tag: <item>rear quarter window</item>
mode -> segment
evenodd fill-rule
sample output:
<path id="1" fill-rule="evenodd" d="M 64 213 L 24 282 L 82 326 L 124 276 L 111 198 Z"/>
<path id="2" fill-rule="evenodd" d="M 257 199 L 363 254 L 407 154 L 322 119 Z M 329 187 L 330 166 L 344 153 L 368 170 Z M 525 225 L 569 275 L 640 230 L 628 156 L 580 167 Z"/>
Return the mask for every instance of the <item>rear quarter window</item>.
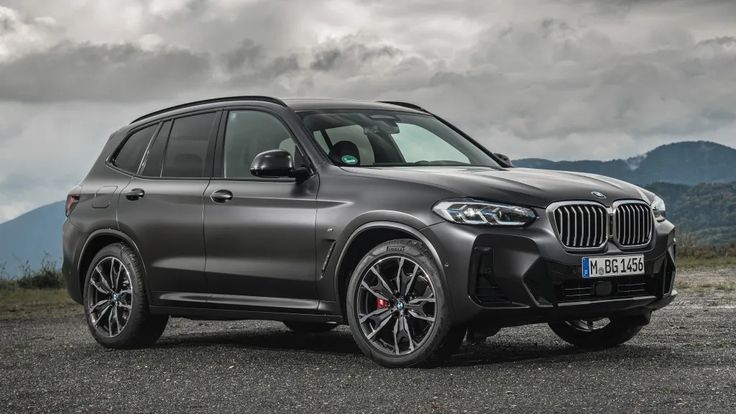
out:
<path id="1" fill-rule="evenodd" d="M 133 174 L 137 173 L 139 167 L 143 156 L 156 129 L 159 124 L 155 124 L 148 127 L 138 130 L 128 137 L 113 159 L 112 163 L 117 167 Z"/>

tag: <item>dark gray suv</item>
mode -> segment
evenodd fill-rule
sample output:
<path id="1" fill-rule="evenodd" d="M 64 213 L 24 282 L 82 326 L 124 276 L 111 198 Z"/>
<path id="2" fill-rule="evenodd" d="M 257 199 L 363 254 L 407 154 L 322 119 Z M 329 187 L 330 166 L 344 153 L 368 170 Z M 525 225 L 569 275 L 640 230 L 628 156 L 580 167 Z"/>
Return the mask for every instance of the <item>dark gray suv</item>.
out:
<path id="1" fill-rule="evenodd" d="M 322 332 L 347 323 L 359 347 L 376 362 L 391 367 L 434 364 L 450 355 L 466 337 L 476 342 L 508 326 L 545 322 L 565 341 L 581 347 L 612 347 L 630 339 L 650 320 L 651 312 L 671 302 L 675 296 L 675 227 L 666 219 L 664 202 L 651 192 L 625 182 L 597 175 L 513 168 L 507 157 L 490 152 L 450 123 L 417 106 L 408 103 L 305 99 L 282 100 L 266 97 L 248 96 L 200 101 L 169 108 L 138 118 L 112 135 L 86 179 L 67 196 L 63 269 L 71 296 L 83 305 L 92 336 L 103 346 L 115 348 L 143 347 L 158 340 L 170 316 L 206 319 L 277 319 L 297 333 Z"/>

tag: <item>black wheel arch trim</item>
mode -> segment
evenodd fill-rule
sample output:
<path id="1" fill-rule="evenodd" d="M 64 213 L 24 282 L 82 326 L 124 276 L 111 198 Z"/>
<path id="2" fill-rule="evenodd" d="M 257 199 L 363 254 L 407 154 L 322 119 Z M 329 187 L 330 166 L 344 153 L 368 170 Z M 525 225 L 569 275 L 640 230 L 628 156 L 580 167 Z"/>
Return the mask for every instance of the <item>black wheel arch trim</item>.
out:
<path id="1" fill-rule="evenodd" d="M 87 237 L 81 249 L 75 265 L 76 274 L 78 278 L 85 277 L 86 279 L 86 274 L 82 276 L 81 271 L 82 261 L 92 241 L 100 237 L 109 236 L 115 237 L 123 240 L 135 252 L 139 259 L 139 264 L 144 273 L 144 279 L 147 275 L 146 266 L 139 249 L 134 240 L 128 235 L 122 231 L 110 228 L 105 228 L 92 231 Z M 149 302 L 151 298 L 147 285 L 144 286 Z M 84 290 L 83 283 L 80 284 L 81 295 L 83 296 Z"/>
<path id="2" fill-rule="evenodd" d="M 341 248 L 333 273 L 334 277 L 333 283 L 336 296 L 339 304 L 340 312 L 344 311 L 341 298 L 339 297 L 340 293 L 340 279 L 339 274 L 345 256 L 355 240 L 358 236 L 366 231 L 377 229 L 397 230 L 405 232 L 409 234 L 425 245 L 430 252 L 439 270 L 439 276 L 443 283 L 447 284 L 442 261 L 436 248 L 424 234 L 418 229 L 409 225 L 393 221 L 383 220 L 367 222 L 361 225 L 351 233 Z"/>

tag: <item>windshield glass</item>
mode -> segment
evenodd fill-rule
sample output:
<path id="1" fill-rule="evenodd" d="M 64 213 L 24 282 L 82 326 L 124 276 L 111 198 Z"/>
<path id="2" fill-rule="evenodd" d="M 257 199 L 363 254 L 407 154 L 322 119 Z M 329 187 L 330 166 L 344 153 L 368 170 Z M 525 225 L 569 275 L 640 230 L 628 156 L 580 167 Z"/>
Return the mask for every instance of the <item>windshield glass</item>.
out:
<path id="1" fill-rule="evenodd" d="M 386 111 L 347 110 L 345 111 L 304 112 L 300 114 L 306 127 L 327 156 L 338 165 L 357 167 L 402 166 L 473 166 L 500 167 L 489 155 L 439 120 L 428 115 Z"/>

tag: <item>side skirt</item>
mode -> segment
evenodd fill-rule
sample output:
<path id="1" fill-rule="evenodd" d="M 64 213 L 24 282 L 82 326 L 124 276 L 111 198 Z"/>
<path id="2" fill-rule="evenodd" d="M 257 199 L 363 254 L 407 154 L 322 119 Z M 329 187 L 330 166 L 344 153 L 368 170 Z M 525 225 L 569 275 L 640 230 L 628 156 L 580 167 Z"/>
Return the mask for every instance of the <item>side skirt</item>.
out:
<path id="1" fill-rule="evenodd" d="M 285 321 L 318 322 L 328 322 L 345 323 L 344 319 L 338 315 L 284 312 L 255 311 L 251 310 L 202 308 L 184 307 L 150 306 L 151 313 L 159 315 L 168 315 L 176 317 L 183 317 L 191 319 L 212 320 L 262 320 Z"/>

